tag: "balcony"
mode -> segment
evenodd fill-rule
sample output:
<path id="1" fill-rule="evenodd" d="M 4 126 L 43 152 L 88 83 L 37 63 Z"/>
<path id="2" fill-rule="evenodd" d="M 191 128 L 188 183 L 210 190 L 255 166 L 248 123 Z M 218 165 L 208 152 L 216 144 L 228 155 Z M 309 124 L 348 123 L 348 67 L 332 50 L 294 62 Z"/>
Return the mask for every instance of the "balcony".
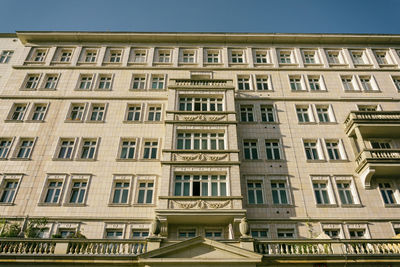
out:
<path id="1" fill-rule="evenodd" d="M 355 128 L 358 127 L 360 131 L 364 137 L 376 136 L 381 137 L 396 137 L 400 136 L 400 111 L 351 111 L 344 122 L 345 126 L 345 131 L 348 136 L 353 136 Z"/>
<path id="2" fill-rule="evenodd" d="M 210 79 L 199 80 L 195 79 L 170 79 L 168 86 L 168 88 L 173 89 L 234 89 L 234 86 L 232 80 L 226 80 L 218 79 L 220 80 Z"/>

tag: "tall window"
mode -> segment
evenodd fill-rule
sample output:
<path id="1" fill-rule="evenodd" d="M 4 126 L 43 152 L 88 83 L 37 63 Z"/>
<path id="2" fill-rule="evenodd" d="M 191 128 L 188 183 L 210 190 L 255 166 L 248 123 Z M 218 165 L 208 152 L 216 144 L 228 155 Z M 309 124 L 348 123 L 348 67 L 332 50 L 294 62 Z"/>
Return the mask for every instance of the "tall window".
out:
<path id="1" fill-rule="evenodd" d="M 319 182 L 313 182 L 313 188 L 316 201 L 317 204 L 330 204 L 329 196 L 328 192 L 327 183 Z"/>
<path id="2" fill-rule="evenodd" d="M 161 107 L 159 106 L 149 106 L 148 109 L 148 116 L 147 120 L 150 121 L 160 121 L 161 119 Z"/>
<path id="3" fill-rule="evenodd" d="M 390 183 L 384 182 L 378 184 L 381 195 L 383 200 L 385 204 L 396 204 L 398 203 L 397 200 L 394 195 L 394 190 L 391 185 Z"/>
<path id="4" fill-rule="evenodd" d="M 0 64 L 5 64 L 9 62 L 14 52 L 12 51 L 2 51 L 1 55 L 0 56 Z"/>
<path id="5" fill-rule="evenodd" d="M 249 77 L 239 77 L 238 80 L 238 89 L 241 90 L 250 90 L 250 81 Z"/>
<path id="6" fill-rule="evenodd" d="M 181 97 L 179 100 L 179 110 L 182 111 L 223 111 L 223 102 L 222 98 L 197 98 L 185 97 Z"/>
<path id="7" fill-rule="evenodd" d="M 0 159 L 6 159 L 10 150 L 12 141 L 11 139 L 0 139 Z"/>
<path id="8" fill-rule="evenodd" d="M 146 62 L 146 51 L 135 51 L 134 54 L 133 62 L 138 63 L 142 63 Z"/>
<path id="9" fill-rule="evenodd" d="M 351 184 L 348 182 L 337 182 L 337 187 L 340 199 L 342 204 L 354 204 L 354 201 L 351 189 Z"/>
<path id="10" fill-rule="evenodd" d="M 117 181 L 113 183 L 112 198 L 112 203 L 115 204 L 127 204 L 128 202 L 129 193 L 130 187 L 130 183 L 128 182 Z"/>
<path id="11" fill-rule="evenodd" d="M 266 159 L 269 160 L 279 160 L 282 158 L 281 153 L 281 148 L 279 140 L 265 140 L 266 152 Z"/>
<path id="12" fill-rule="evenodd" d="M 75 141 L 73 140 L 69 140 L 61 139 L 60 142 L 59 152 L 58 153 L 57 158 L 62 159 L 71 159 L 73 154 L 74 144 L 75 146 Z"/>
<path id="13" fill-rule="evenodd" d="M 377 64 L 383 65 L 388 64 L 387 55 L 388 54 L 384 51 L 380 51 L 382 52 L 375 52 L 377 62 L 379 63 Z"/>
<path id="14" fill-rule="evenodd" d="M 318 91 L 322 90 L 322 88 L 320 82 L 320 77 L 316 76 L 310 76 L 308 77 L 308 81 L 310 89 L 310 90 L 314 91 Z"/>
<path id="15" fill-rule="evenodd" d="M 368 91 L 372 91 L 373 89 L 373 87 L 371 83 L 371 78 L 366 76 L 362 76 L 364 77 L 360 77 L 361 87 L 362 85 L 363 90 Z"/>
<path id="16" fill-rule="evenodd" d="M 244 158 L 246 159 L 250 159 L 254 160 L 258 159 L 258 154 L 257 141 L 253 140 L 254 141 L 249 140 L 245 140 L 243 143 L 244 149 Z"/>
<path id="17" fill-rule="evenodd" d="M 234 63 L 243 63 L 244 61 L 244 57 L 243 52 L 236 51 L 232 51 L 231 56 L 231 62 Z"/>
<path id="18" fill-rule="evenodd" d="M 71 193 L 70 194 L 69 203 L 78 204 L 83 204 L 84 202 L 85 196 L 87 189 L 87 181 L 83 181 L 75 180 L 76 181 L 72 181 Z"/>
<path id="19" fill-rule="evenodd" d="M 299 91 L 303 90 L 302 82 L 301 81 L 301 77 L 299 76 L 292 77 L 294 76 L 290 77 L 289 76 L 291 90 L 294 91 Z"/>
<path id="20" fill-rule="evenodd" d="M 268 77 L 258 77 L 257 75 L 256 80 L 257 90 L 270 90 L 268 82 Z"/>
<path id="21" fill-rule="evenodd" d="M 123 140 L 121 146 L 120 155 L 120 159 L 133 159 L 135 156 L 136 144 L 136 140 Z"/>
<path id="22" fill-rule="evenodd" d="M 241 106 L 240 109 L 240 113 L 241 121 L 244 122 L 252 122 L 254 121 L 253 110 L 253 106 Z"/>
<path id="23" fill-rule="evenodd" d="M 219 52 L 217 51 L 208 51 L 207 56 L 207 63 L 218 63 L 220 62 L 219 57 Z"/>
<path id="24" fill-rule="evenodd" d="M 117 63 L 121 62 L 122 52 L 119 50 L 111 50 L 110 53 L 109 62 L 113 63 Z"/>
<path id="25" fill-rule="evenodd" d="M 288 195 L 288 190 L 286 181 L 271 181 L 271 186 L 273 202 L 275 204 L 289 204 Z"/>
<path id="26" fill-rule="evenodd" d="M 160 51 L 158 55 L 158 62 L 163 63 L 169 63 L 171 60 L 171 53 L 166 51 Z"/>
<path id="27" fill-rule="evenodd" d="M 260 109 L 261 113 L 261 118 L 263 122 L 275 122 L 275 113 L 274 106 L 272 105 L 261 105 Z"/>
<path id="28" fill-rule="evenodd" d="M 280 63 L 292 63 L 291 56 L 291 52 L 289 51 L 280 51 L 279 57 L 280 61 Z"/>
<path id="29" fill-rule="evenodd" d="M 14 104 L 13 109 L 13 113 L 12 111 L 11 118 L 9 119 L 17 121 L 22 121 L 24 117 L 25 112 L 27 108 L 27 104 Z"/>
<path id="30" fill-rule="evenodd" d="M 152 202 L 153 198 L 154 183 L 152 182 L 139 182 L 139 186 L 138 193 L 137 203 L 142 204 L 151 204 L 153 201 Z"/>
<path id="31" fill-rule="evenodd" d="M 141 111 L 141 107 L 137 105 L 133 105 L 135 106 L 128 106 L 127 115 L 126 120 L 129 121 L 139 121 L 140 119 Z"/>
<path id="32" fill-rule="evenodd" d="M 93 75 L 81 75 L 79 85 L 79 89 L 86 90 L 84 89 L 89 89 L 90 91 L 93 80 Z"/>
<path id="33" fill-rule="evenodd" d="M 224 137 L 224 133 L 177 133 L 177 149 L 185 149 L 206 150 L 225 150 Z"/>
<path id="34" fill-rule="evenodd" d="M 307 160 L 319 160 L 320 158 L 317 145 L 317 142 L 311 141 L 305 141 L 304 144 L 305 151 Z"/>
<path id="35" fill-rule="evenodd" d="M 103 90 L 107 90 L 111 89 L 112 77 L 111 75 L 100 75 L 99 79 L 98 88 L 99 89 Z"/>
<path id="36" fill-rule="evenodd" d="M 105 106 L 103 105 L 92 105 L 92 108 L 90 117 L 90 121 L 103 121 L 104 119 L 105 110 Z"/>
<path id="37" fill-rule="evenodd" d="M 152 79 L 152 87 L 150 88 L 155 89 L 164 89 L 164 76 L 153 76 Z"/>
<path id="38" fill-rule="evenodd" d="M 71 109 L 70 114 L 68 119 L 71 120 L 78 121 L 82 121 L 83 119 L 83 117 L 85 106 L 84 104 L 73 104 L 71 107 Z"/>
<path id="39" fill-rule="evenodd" d="M 317 106 L 316 109 L 317 115 L 320 123 L 321 122 L 331 122 L 330 116 L 329 113 L 329 107 L 321 106 Z"/>
<path id="40" fill-rule="evenodd" d="M 343 159 L 343 158 L 340 151 L 340 143 L 337 141 L 326 141 L 326 146 L 327 150 L 330 160 L 338 160 Z"/>
<path id="41" fill-rule="evenodd" d="M 38 74 L 31 74 L 27 76 L 25 87 L 27 89 L 36 89 L 38 86 L 40 75 Z"/>
<path id="42" fill-rule="evenodd" d="M 304 63 L 309 64 L 313 64 L 317 63 L 316 60 L 315 51 L 304 51 Z"/>
<path id="43" fill-rule="evenodd" d="M 400 91 L 400 77 L 393 77 L 393 81 L 397 90 Z"/>
<path id="44" fill-rule="evenodd" d="M 174 195 L 177 196 L 226 196 L 227 192 L 226 175 L 193 175 L 185 174 L 183 175 L 175 175 L 175 188 Z"/>
<path id="45" fill-rule="evenodd" d="M 60 53 L 59 60 L 61 62 L 70 62 L 71 60 L 72 54 L 72 50 L 67 50 L 63 49 L 63 51 L 62 49 Z"/>
<path id="46" fill-rule="evenodd" d="M 61 192 L 63 184 L 63 182 L 61 181 L 54 181 L 50 180 L 49 182 L 48 180 L 46 192 L 44 200 L 45 203 L 58 203 L 60 199 Z"/>
<path id="47" fill-rule="evenodd" d="M 97 145 L 97 141 L 95 140 L 91 140 L 83 139 L 82 141 L 83 143 L 81 151 L 81 159 L 94 159 Z"/>
<path id="48" fill-rule="evenodd" d="M 341 78 L 343 86 L 345 91 L 352 91 L 356 90 L 354 85 L 353 82 L 353 77 L 351 76 L 346 76 Z"/>
<path id="49" fill-rule="evenodd" d="M 58 75 L 48 75 L 47 74 L 45 83 L 44 88 L 47 89 L 56 89 L 58 79 Z"/>
<path id="50" fill-rule="evenodd" d="M 195 61 L 195 53 L 190 51 L 184 51 L 182 55 L 182 61 L 185 63 L 194 63 Z"/>
<path id="51" fill-rule="evenodd" d="M 262 181 L 249 181 L 247 182 L 248 196 L 248 203 L 251 204 L 262 204 L 264 203 L 263 194 L 263 185 Z"/>
<path id="52" fill-rule="evenodd" d="M 33 148 L 34 140 L 28 139 L 22 139 L 19 144 L 19 146 L 17 150 L 18 151 L 16 157 L 20 159 L 26 159 L 30 158 L 31 153 Z"/>
<path id="53" fill-rule="evenodd" d="M 3 180 L 1 191 L 0 203 L 13 203 L 16 193 L 19 181 L 4 179 L 6 180 Z"/>
<path id="54" fill-rule="evenodd" d="M 134 75 L 133 78 L 133 83 L 132 88 L 135 89 L 145 89 L 146 77 L 142 75 Z"/>
<path id="55" fill-rule="evenodd" d="M 310 122 L 309 109 L 309 107 L 297 107 L 296 110 L 297 115 L 299 123 L 300 122 Z"/>
<path id="56" fill-rule="evenodd" d="M 158 142 L 156 141 L 146 141 L 144 142 L 143 159 L 156 159 L 157 157 Z"/>
<path id="57" fill-rule="evenodd" d="M 96 62 L 97 56 L 97 51 L 93 50 L 87 50 L 85 55 L 84 62 L 91 63 Z"/>
<path id="58" fill-rule="evenodd" d="M 268 61 L 267 52 L 257 51 L 256 54 L 256 63 L 268 63 Z"/>

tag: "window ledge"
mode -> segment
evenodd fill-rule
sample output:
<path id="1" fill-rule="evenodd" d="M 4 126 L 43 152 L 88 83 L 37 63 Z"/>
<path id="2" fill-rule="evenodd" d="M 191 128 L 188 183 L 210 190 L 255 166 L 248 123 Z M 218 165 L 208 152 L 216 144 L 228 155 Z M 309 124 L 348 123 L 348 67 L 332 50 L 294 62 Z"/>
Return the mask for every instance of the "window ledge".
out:
<path id="1" fill-rule="evenodd" d="M 316 204 L 316 207 L 321 208 L 335 208 L 339 206 L 336 204 Z"/>
<path id="2" fill-rule="evenodd" d="M 82 123 L 85 121 L 81 120 L 77 120 L 67 119 L 63 122 L 68 123 Z"/>
<path id="3" fill-rule="evenodd" d="M 21 91 L 37 91 L 37 88 L 22 88 L 18 89 Z"/>
<path id="4" fill-rule="evenodd" d="M 200 63 L 196 62 L 178 62 L 179 65 L 197 65 Z"/>
<path id="5" fill-rule="evenodd" d="M 135 158 L 131 159 L 127 159 L 117 158 L 116 161 L 119 162 L 135 162 L 138 160 Z"/>
<path id="6" fill-rule="evenodd" d="M 345 93 L 360 93 L 363 91 L 359 90 L 344 90 Z"/>
<path id="7" fill-rule="evenodd" d="M 314 66 L 318 67 L 322 67 L 324 65 L 321 63 L 304 63 L 304 66 L 310 66 L 314 67 Z"/>
<path id="8" fill-rule="evenodd" d="M 42 120 L 25 120 L 26 123 L 43 123 L 46 121 Z"/>
<path id="9" fill-rule="evenodd" d="M 105 61 L 101 64 L 104 65 L 114 65 L 115 66 L 122 65 L 122 62 L 115 62 Z"/>
<path id="10" fill-rule="evenodd" d="M 61 203 L 49 203 L 42 202 L 38 203 L 38 206 L 61 206 Z"/>
<path id="11" fill-rule="evenodd" d="M 74 160 L 79 161 L 88 161 L 88 162 L 92 161 L 93 162 L 98 160 L 94 159 L 86 159 L 78 158 Z"/>
<path id="12" fill-rule="evenodd" d="M 373 67 L 373 64 L 367 63 L 358 64 L 354 63 L 354 66 L 357 67 L 357 66 L 364 67 Z"/>
<path id="13" fill-rule="evenodd" d="M 131 65 L 147 65 L 148 64 L 147 60 L 146 62 L 129 62 L 126 64 Z"/>
<path id="14" fill-rule="evenodd" d="M 138 203 L 136 203 L 131 206 L 138 207 L 156 207 L 156 205 L 152 203 L 146 204 Z"/>
<path id="15" fill-rule="evenodd" d="M 149 89 L 143 89 L 145 88 L 141 89 L 143 88 L 130 88 L 129 91 L 136 92 L 145 92 Z"/>
<path id="16" fill-rule="evenodd" d="M 153 92 L 163 92 L 167 91 L 166 88 L 159 89 L 157 88 L 149 88 L 148 91 Z"/>
<path id="17" fill-rule="evenodd" d="M 87 120 L 86 123 L 105 123 L 105 121 L 103 120 L 99 121 L 93 120 Z"/>
<path id="18" fill-rule="evenodd" d="M 313 160 L 307 159 L 306 162 L 309 163 L 323 163 L 327 161 L 324 159 L 317 159 Z"/>
<path id="19" fill-rule="evenodd" d="M 313 122 L 309 121 L 311 122 L 299 122 L 299 125 L 313 125 L 317 124 L 317 122 Z"/>
<path id="20" fill-rule="evenodd" d="M 164 122 L 161 120 L 159 121 L 144 121 L 145 124 L 160 124 Z"/>
<path id="21" fill-rule="evenodd" d="M 381 93 L 381 91 L 379 90 L 364 90 L 361 92 L 366 93 L 375 93 L 373 94 L 377 93 Z"/>
<path id="22" fill-rule="evenodd" d="M 279 66 L 298 66 L 298 63 L 279 63 Z"/>
<path id="23" fill-rule="evenodd" d="M 244 66 L 249 64 L 246 62 L 239 63 L 229 62 L 229 65 L 238 66 Z"/>
<path id="24" fill-rule="evenodd" d="M 268 163 L 279 163 L 286 162 L 286 160 L 284 159 L 265 159 L 265 162 Z"/>
<path id="25" fill-rule="evenodd" d="M 308 91 L 311 93 L 325 93 L 329 92 L 326 90 L 322 90 L 322 89 L 317 90 L 313 89 L 315 90 L 311 89 Z"/>
<path id="26" fill-rule="evenodd" d="M 223 66 L 223 63 L 221 62 L 204 62 L 203 65 L 206 66 Z"/>
<path id="27" fill-rule="evenodd" d="M 336 125 L 339 123 L 337 122 L 319 122 L 320 125 Z"/>
<path id="28" fill-rule="evenodd" d="M 271 203 L 270 208 L 291 208 L 296 207 L 292 204 L 272 204 Z"/>
<path id="29" fill-rule="evenodd" d="M 51 64 L 63 65 L 67 65 L 71 64 L 71 61 L 52 61 Z"/>
<path id="30" fill-rule="evenodd" d="M 158 157 L 157 159 L 147 159 L 141 158 L 140 161 L 145 162 L 155 162 L 159 161 Z"/>
<path id="31" fill-rule="evenodd" d="M 261 204 L 253 204 L 247 203 L 246 207 L 247 206 L 249 208 L 267 208 L 268 206 L 268 205 L 263 203 Z"/>
<path id="32" fill-rule="evenodd" d="M 377 64 L 381 67 L 396 67 L 399 65 L 395 64 Z"/>
<path id="33" fill-rule="evenodd" d="M 261 124 L 272 125 L 278 125 L 281 124 L 277 121 L 270 122 L 268 121 L 262 121 L 258 122 Z"/>
<path id="34" fill-rule="evenodd" d="M 400 204 L 384 204 L 384 207 L 387 208 L 400 208 Z"/>
<path id="35" fill-rule="evenodd" d="M 294 93 L 301 93 L 308 92 L 306 89 L 296 90 L 291 89 L 291 92 Z"/>
<path id="36" fill-rule="evenodd" d="M 88 62 L 82 61 L 78 61 L 77 64 L 82 65 L 96 65 L 97 64 L 97 60 L 94 62 Z"/>
<path id="37" fill-rule="evenodd" d="M 109 203 L 108 206 L 111 207 L 129 207 L 132 206 L 128 203 L 121 204 L 117 203 Z"/>
<path id="38" fill-rule="evenodd" d="M 264 160 L 262 159 L 242 159 L 242 161 L 247 162 L 264 162 Z"/>
<path id="39" fill-rule="evenodd" d="M 22 123 L 25 121 L 21 120 L 17 120 L 5 119 L 4 122 L 9 123 Z"/>
<path id="40" fill-rule="evenodd" d="M 38 91 L 57 91 L 57 88 L 38 88 Z"/>
<path id="41" fill-rule="evenodd" d="M 103 88 L 105 89 L 101 88 L 94 88 L 93 91 L 105 92 L 109 92 L 113 90 L 110 88 Z"/>
<path id="42" fill-rule="evenodd" d="M 64 203 L 63 206 L 68 207 L 85 207 L 88 206 L 84 203 Z"/>
<path id="43" fill-rule="evenodd" d="M 359 208 L 363 207 L 362 204 L 341 204 L 341 207 L 344 208 Z"/>
<path id="44" fill-rule="evenodd" d="M 255 121 L 239 121 L 239 123 L 250 124 L 256 124 L 259 122 Z"/>
<path id="45" fill-rule="evenodd" d="M 64 158 L 54 158 L 51 160 L 56 161 L 73 161 L 73 160 L 71 157 L 70 159 Z"/>
<path id="46" fill-rule="evenodd" d="M 162 66 L 167 65 L 171 65 L 174 63 L 170 62 L 153 62 L 153 65 L 161 65 Z"/>
<path id="47" fill-rule="evenodd" d="M 45 61 L 25 61 L 24 64 L 28 64 L 39 65 L 44 65 L 45 63 Z"/>
<path id="48" fill-rule="evenodd" d="M 10 203 L 0 203 L 0 206 L 12 206 L 16 205 L 12 202 Z"/>
<path id="49" fill-rule="evenodd" d="M 29 161 L 32 159 L 28 158 L 21 158 L 14 157 L 10 158 L 10 160 L 23 161 Z"/>
<path id="50" fill-rule="evenodd" d="M 349 160 L 347 159 L 329 159 L 329 162 L 334 163 L 349 162 Z"/>
<path id="51" fill-rule="evenodd" d="M 254 62 L 254 64 L 253 62 L 254 66 L 273 66 L 273 63 L 268 62 L 266 63 L 258 63 Z"/>
<path id="52" fill-rule="evenodd" d="M 344 66 L 342 67 L 347 66 L 349 65 L 345 63 L 344 63 L 329 63 L 328 62 L 329 66 L 336 67 Z"/>
<path id="53" fill-rule="evenodd" d="M 123 123 L 130 124 L 138 124 L 143 122 L 139 120 L 140 121 L 132 121 L 124 120 Z"/>
<path id="54" fill-rule="evenodd" d="M 0 157 L 0 161 L 5 160 L 9 160 L 5 157 L 1 158 Z"/>

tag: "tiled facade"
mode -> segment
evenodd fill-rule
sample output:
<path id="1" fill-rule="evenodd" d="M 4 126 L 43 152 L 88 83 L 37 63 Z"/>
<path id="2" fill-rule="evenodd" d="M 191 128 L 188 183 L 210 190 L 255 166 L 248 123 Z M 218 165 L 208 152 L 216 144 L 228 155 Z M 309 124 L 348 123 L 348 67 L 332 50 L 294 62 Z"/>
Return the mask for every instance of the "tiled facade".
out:
<path id="1" fill-rule="evenodd" d="M 48 222 L 41 236 L 45 238 L 69 235 L 78 231 L 89 239 L 121 238 L 126 239 L 145 238 L 152 233 L 151 225 L 156 217 L 160 220 L 162 242 L 180 241 L 197 236 L 213 239 L 236 241 L 242 236 L 239 225 L 243 217 L 248 218 L 249 232 L 256 240 L 282 239 L 313 239 L 317 237 L 349 239 L 388 239 L 400 233 L 400 195 L 398 179 L 400 167 L 399 111 L 400 73 L 400 37 L 396 35 L 245 34 L 186 34 L 47 32 L 20 32 L 15 35 L 3 35 L 0 39 L 0 77 L 0 129 L 1 217 L 10 222 L 23 222 L 27 218 L 47 218 Z"/>

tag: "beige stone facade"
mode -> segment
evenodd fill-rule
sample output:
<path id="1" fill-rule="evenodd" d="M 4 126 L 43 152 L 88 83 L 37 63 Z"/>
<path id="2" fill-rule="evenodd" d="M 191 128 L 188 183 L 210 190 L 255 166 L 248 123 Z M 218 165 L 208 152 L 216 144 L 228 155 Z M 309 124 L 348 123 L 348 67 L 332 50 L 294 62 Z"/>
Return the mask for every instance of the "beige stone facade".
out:
<path id="1" fill-rule="evenodd" d="M 1 232 L 5 235 L 11 224 L 18 223 L 21 238 L 31 219 L 47 218 L 46 224 L 29 246 L 35 245 L 30 254 L 17 249 L 27 245 L 19 239 L 0 239 L 0 261 L 28 261 L 33 254 L 43 261 L 54 261 L 53 254 L 67 255 L 58 259 L 68 264 L 68 255 L 75 262 L 105 264 L 138 264 L 142 266 L 169 266 L 178 262 L 206 266 L 237 263 L 243 266 L 301 263 L 305 266 L 346 261 L 338 255 L 345 254 L 356 262 L 361 262 L 359 255 L 371 254 L 361 266 L 386 261 L 389 253 L 393 262 L 399 260 L 399 244 L 390 239 L 400 232 L 400 184 L 398 180 L 400 168 L 400 35 L 242 34 L 166 33 L 21 32 L 0 36 L 0 213 L 4 221 Z M 83 234 L 87 239 L 70 239 L 78 233 Z M 304 257 L 313 254 L 314 260 Z"/>

